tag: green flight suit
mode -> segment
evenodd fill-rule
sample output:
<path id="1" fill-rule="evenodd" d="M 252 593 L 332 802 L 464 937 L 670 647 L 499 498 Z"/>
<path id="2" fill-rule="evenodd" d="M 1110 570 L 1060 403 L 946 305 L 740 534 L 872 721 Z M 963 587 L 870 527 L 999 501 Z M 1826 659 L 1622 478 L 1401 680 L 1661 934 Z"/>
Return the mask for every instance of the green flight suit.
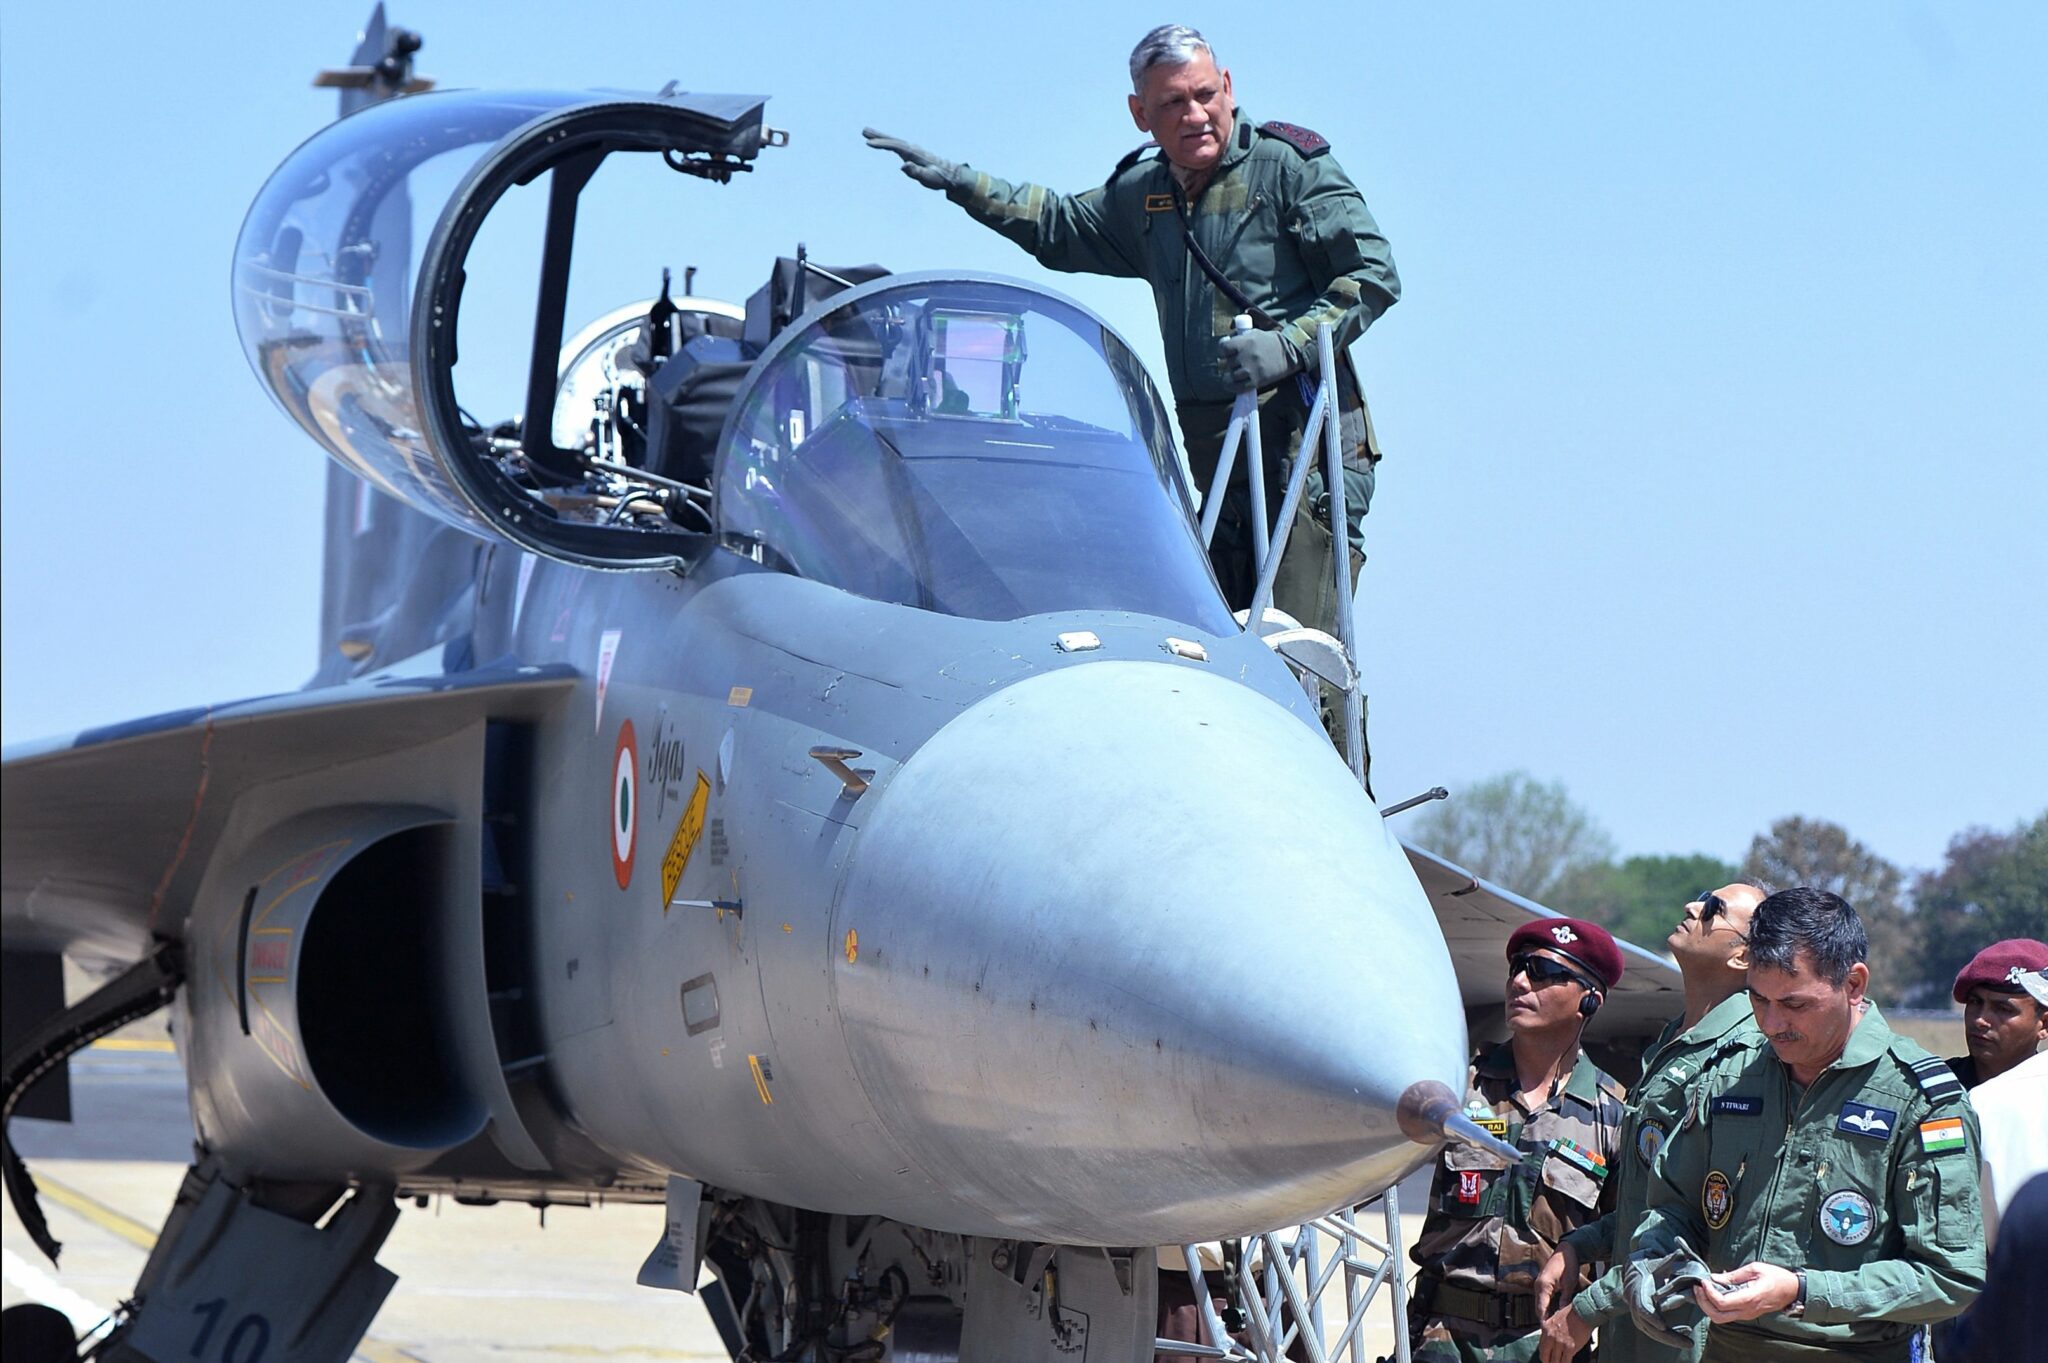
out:
<path id="1" fill-rule="evenodd" d="M 1153 288 L 1171 386 L 1196 487 L 1205 496 L 1215 470 L 1235 393 L 1217 348 L 1240 309 L 1189 256 L 1182 221 L 1218 270 L 1254 305 L 1280 323 L 1280 335 L 1314 382 L 1316 328 L 1328 321 L 1339 356 L 1346 518 L 1356 566 L 1362 561 L 1362 518 L 1370 502 L 1377 449 L 1345 348 L 1398 299 L 1400 286 L 1389 248 L 1357 190 L 1317 135 L 1284 125 L 1257 127 L 1240 109 L 1229 147 L 1211 180 L 1190 204 L 1161 156 L 1133 152 L 1100 187 L 1068 196 L 1035 184 L 1013 185 L 963 164 L 946 193 L 973 217 L 1012 240 L 1050 269 L 1144 279 Z M 1275 603 L 1309 623 L 1335 633 L 1336 593 L 1315 594 L 1329 576 L 1328 507 L 1318 449 L 1282 571 L 1287 589 Z M 1232 608 L 1247 607 L 1253 584 L 1247 462 L 1241 452 L 1211 553 Z M 1308 410 L 1296 376 L 1261 394 L 1269 515 L 1274 515 Z M 1325 513 L 1319 525 L 1308 511 L 1317 506 Z"/>
<path id="2" fill-rule="evenodd" d="M 1409 1302 L 1409 1329 L 1414 1363 L 1522 1363 L 1535 1357 L 1540 1344 L 1533 1304 L 1534 1277 L 1562 1238 L 1613 1205 L 1610 1172 L 1622 1155 L 1623 1088 L 1582 1053 L 1558 1096 L 1519 1092 L 1511 1044 L 1504 1043 L 1476 1056 L 1471 1067 L 1466 1115 L 1526 1153 L 1519 1165 L 1467 1144 L 1452 1143 L 1439 1155 L 1427 1212 L 1412 1254 L 1419 1269 Z"/>
<path id="3" fill-rule="evenodd" d="M 1918 1045 L 1893 1033 L 1874 1004 L 1850 1035 L 1843 1054 L 1803 1092 L 1769 1046 L 1726 1058 L 1701 1077 L 1685 1117 L 1663 1144 L 1653 1171 L 1648 1209 L 1634 1242 L 1638 1255 L 1662 1255 L 1682 1236 L 1719 1273 L 1757 1260 L 1807 1272 L 1807 1302 L 1803 1317 L 1779 1311 L 1752 1321 L 1710 1326 L 1703 1357 L 1709 1363 L 1836 1356 L 1907 1363 L 1917 1325 L 1958 1315 L 1983 1290 L 1986 1268 L 1979 1190 L 1977 1117 L 1947 1066 Z"/>
<path id="4" fill-rule="evenodd" d="M 1650 1338 L 1634 1327 L 1622 1289 L 1623 1270 L 1630 1255 L 1630 1240 L 1647 1207 L 1652 1163 L 1665 1138 L 1679 1125 L 1688 1110 L 1692 1080 L 1719 1062 L 1765 1045 L 1746 993 L 1738 993 L 1710 1009 L 1692 1028 L 1681 1030 L 1683 1017 L 1674 1018 L 1642 1055 L 1642 1076 L 1631 1093 L 1616 1173 L 1613 1212 L 1565 1237 L 1583 1264 L 1605 1262 L 1607 1269 L 1573 1299 L 1572 1309 L 1600 1332 L 1600 1363 L 1678 1363 L 1681 1353 Z"/>

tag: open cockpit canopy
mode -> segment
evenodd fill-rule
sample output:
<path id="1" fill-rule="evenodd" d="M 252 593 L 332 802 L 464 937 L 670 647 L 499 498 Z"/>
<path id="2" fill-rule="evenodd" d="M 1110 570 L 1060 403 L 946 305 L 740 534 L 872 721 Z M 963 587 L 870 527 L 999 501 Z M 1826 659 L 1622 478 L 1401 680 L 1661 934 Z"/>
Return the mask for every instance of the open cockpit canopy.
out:
<path id="1" fill-rule="evenodd" d="M 681 562 L 708 543 L 708 518 L 644 513 L 688 498 L 628 467 L 619 452 L 594 439 L 560 444 L 560 405 L 587 392 L 589 375 L 564 373 L 564 324 L 579 198 L 601 163 L 617 153 L 654 153 L 685 175 L 723 183 L 782 137 L 761 124 L 765 101 L 758 96 L 459 91 L 394 99 L 338 121 L 303 144 L 271 175 L 246 218 L 235 252 L 233 287 L 238 330 L 253 369 L 287 414 L 334 457 L 379 490 L 455 526 L 585 566 L 622 567 Z M 524 373 L 495 376 L 524 394 L 510 418 L 485 427 L 457 402 L 454 379 L 469 254 L 487 215 L 515 187 L 545 183 L 544 229 Z M 737 309 L 686 298 L 667 304 L 687 317 L 737 323 Z"/>
<path id="2" fill-rule="evenodd" d="M 1076 304 L 1013 282 L 981 277 L 900 274 L 875 281 L 814 308 L 768 347 L 739 391 L 721 445 L 715 480 L 717 528 L 723 544 L 762 563 L 876 599 L 972 618 L 1008 619 L 1055 610 L 1113 609 L 1157 615 L 1221 634 L 1233 626 L 1198 542 L 1164 407 L 1138 359 L 1110 328 Z"/>
<path id="3" fill-rule="evenodd" d="M 686 568 L 719 543 L 758 564 L 872 598 L 970 618 L 1008 619 L 1055 610 L 1128 609 L 1223 634 L 1232 625 L 1197 537 L 1166 411 L 1141 363 L 1107 325 L 1075 303 L 1013 280 L 955 275 L 890 275 L 876 265 L 820 267 L 803 254 L 781 260 L 744 307 L 672 293 L 664 270 L 659 297 L 608 310 L 565 341 L 571 264 L 585 187 L 609 157 L 652 152 L 682 174 L 723 183 L 782 137 L 761 125 L 764 101 L 748 96 L 467 92 L 409 96 L 366 109 L 324 129 L 279 166 L 252 206 L 236 248 L 233 304 L 249 362 L 289 417 L 367 484 L 460 529 L 588 568 Z M 540 238 L 538 269 L 504 272 L 500 242 Z M 650 212 L 631 240 L 660 239 L 675 216 Z M 524 205 L 498 218 L 532 230 L 485 229 L 485 218 L 510 201 Z"/>

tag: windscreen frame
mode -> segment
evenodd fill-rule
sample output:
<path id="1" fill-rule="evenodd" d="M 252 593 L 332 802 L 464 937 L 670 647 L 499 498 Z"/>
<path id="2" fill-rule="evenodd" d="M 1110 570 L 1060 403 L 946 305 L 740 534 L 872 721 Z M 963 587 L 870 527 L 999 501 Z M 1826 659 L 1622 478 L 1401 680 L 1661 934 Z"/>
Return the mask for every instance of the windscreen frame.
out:
<path id="1" fill-rule="evenodd" d="M 422 424 L 462 494 L 514 544 L 559 561 L 597 569 L 685 569 L 715 542 L 709 532 L 629 530 L 564 521 L 471 447 L 454 391 L 458 323 L 469 252 L 492 207 L 511 189 L 583 161 L 582 181 L 614 152 L 710 155 L 694 164 L 722 168 L 700 176 L 718 180 L 744 168 L 768 138 L 761 122 L 764 100 L 748 96 L 714 96 L 726 109 L 690 109 L 679 97 L 600 99 L 548 113 L 516 128 L 476 162 L 453 191 L 423 251 L 411 318 L 411 364 Z M 565 284 L 573 251 L 573 223 L 559 237 L 552 221 L 542 255 L 540 313 Z M 529 370 L 528 411 L 534 406 L 530 388 L 544 361 L 552 369 L 562 345 L 562 318 L 555 316 L 552 339 L 537 324 Z M 552 446 L 550 430 L 538 434 Z"/>
<path id="2" fill-rule="evenodd" d="M 1003 311 L 1019 300 L 1041 302 L 1097 327 L 1108 346 L 1100 351 L 1119 385 L 1125 389 L 1134 423 L 1132 443 L 1146 449 L 1164 492 L 1169 489 L 1174 511 L 1184 520 L 1200 571 L 1216 593 L 1216 604 L 1226 617 L 1229 613 L 1207 554 L 1200 547 L 1194 497 L 1173 424 L 1159 389 L 1126 338 L 1091 308 L 1057 291 L 1014 277 L 979 271 L 935 270 L 889 274 L 829 296 L 790 321 L 763 350 L 734 396 L 719 437 L 713 485 L 713 535 L 732 552 L 784 571 L 799 571 L 791 563 L 777 565 L 728 540 L 730 528 L 747 517 L 728 515 L 728 499 L 750 496 L 730 475 L 733 464 L 743 462 L 735 452 L 759 390 L 779 377 L 786 360 L 811 342 L 823 322 L 836 313 L 859 310 L 879 296 L 901 293 L 924 294 L 956 289 L 953 305 Z M 1190 628 L 1222 630 L 1222 624 L 1184 620 Z M 1114 357 L 1118 351 L 1129 364 L 1126 370 Z M 861 592 L 828 580 L 825 585 Z M 772 542 L 761 542 L 761 550 L 774 550 Z M 920 315 L 917 325 L 922 329 L 929 320 Z"/>

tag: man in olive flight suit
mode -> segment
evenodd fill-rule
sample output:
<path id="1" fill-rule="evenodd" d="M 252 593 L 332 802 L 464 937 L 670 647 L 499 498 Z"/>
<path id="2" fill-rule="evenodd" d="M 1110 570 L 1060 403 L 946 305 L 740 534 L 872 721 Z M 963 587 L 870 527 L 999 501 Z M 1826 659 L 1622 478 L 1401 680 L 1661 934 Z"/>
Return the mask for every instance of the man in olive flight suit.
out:
<path id="1" fill-rule="evenodd" d="M 1526 923 L 1510 935 L 1505 999 L 1510 1041 L 1481 1051 L 1472 1062 L 1466 1116 L 1524 1153 L 1519 1164 L 1476 1147 L 1453 1142 L 1439 1154 L 1426 1215 L 1412 1254 L 1420 1270 L 1408 1303 L 1413 1363 L 1521 1363 L 1536 1357 L 1540 1342 L 1533 1284 L 1562 1238 L 1613 1206 L 1611 1171 L 1622 1157 L 1623 1089 L 1580 1050 L 1579 1035 L 1624 970 L 1622 954 L 1606 930 L 1580 919 L 1547 918 Z"/>
<path id="2" fill-rule="evenodd" d="M 1542 1363 L 1564 1363 L 1585 1347 L 1594 1328 L 1600 1328 L 1600 1363 L 1679 1363 L 1679 1352 L 1634 1328 L 1623 1293 L 1623 1273 L 1630 1254 L 1630 1240 L 1646 1208 L 1652 1163 L 1665 1138 L 1684 1116 L 1694 1078 L 1721 1060 L 1762 1047 L 1746 989 L 1748 924 L 1764 894 L 1754 886 L 1738 883 L 1703 893 L 1686 905 L 1666 944 L 1683 978 L 1686 1007 L 1643 1053 L 1641 1077 L 1631 1092 L 1616 1173 L 1614 1211 L 1568 1235 L 1537 1278 L 1536 1309 L 1544 1315 Z M 1583 1263 L 1605 1261 L 1608 1270 L 1574 1296 L 1571 1291 Z"/>
<path id="3" fill-rule="evenodd" d="M 1238 116 L 1228 70 L 1219 68 L 1205 40 L 1191 28 L 1168 25 L 1147 34 L 1131 56 L 1132 119 L 1157 142 L 1125 156 L 1102 187 L 1067 196 L 1034 184 L 1012 184 L 868 129 L 869 145 L 901 156 L 906 175 L 933 188 L 1055 270 L 1144 278 L 1153 288 L 1177 413 L 1197 487 L 1205 496 L 1218 462 L 1236 392 L 1258 392 L 1269 517 L 1277 514 L 1289 464 L 1301 441 L 1316 373 L 1316 333 L 1324 321 L 1332 326 L 1342 393 L 1340 428 L 1352 579 L 1362 561 L 1362 520 L 1371 499 L 1377 453 L 1346 347 L 1398 299 L 1399 283 L 1389 250 L 1362 198 L 1317 134 L 1283 122 L 1254 125 Z M 1306 624 L 1338 633 L 1321 449 L 1317 450 L 1276 585 L 1275 604 Z M 1210 553 L 1231 608 L 1246 609 L 1256 584 L 1246 457 L 1241 449 Z M 1249 335 L 1233 335 L 1233 318 L 1245 312 L 1258 324 Z"/>
<path id="4" fill-rule="evenodd" d="M 1986 1265 L 1979 1197 L 1977 1118 L 1944 1062 L 1889 1029 L 1877 1007 L 1867 1004 L 1867 936 L 1852 906 L 1832 893 L 1802 887 L 1773 894 L 1757 908 L 1750 928 L 1748 989 L 1767 1048 L 1714 1065 L 1697 1083 L 1688 1112 L 1660 1150 L 1635 1253 L 1645 1263 L 1673 1252 L 1680 1237 L 1706 1260 L 1714 1280 L 1693 1290 L 1710 1323 L 1703 1356 L 1706 1363 L 1798 1359 L 1835 1351 L 1877 1363 L 1915 1360 L 1917 1326 L 1959 1314 L 1983 1288 Z"/>

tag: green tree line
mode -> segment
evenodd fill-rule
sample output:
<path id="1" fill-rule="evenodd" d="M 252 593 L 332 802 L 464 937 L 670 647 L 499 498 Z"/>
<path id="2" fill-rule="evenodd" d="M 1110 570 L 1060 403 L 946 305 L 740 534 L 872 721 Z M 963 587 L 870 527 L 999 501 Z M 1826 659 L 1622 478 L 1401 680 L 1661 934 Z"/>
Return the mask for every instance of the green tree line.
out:
<path id="1" fill-rule="evenodd" d="M 1869 932 L 1872 992 L 1881 1005 L 1939 1007 L 1949 1003 L 1953 977 L 1977 950 L 1990 942 L 2017 937 L 2048 939 L 2048 811 L 2005 832 L 1975 826 L 1954 834 L 1939 868 L 1909 873 L 1868 848 L 1837 823 L 1803 816 L 1783 817 L 1755 836 L 1739 862 L 1704 853 L 1616 857 L 1612 839 L 1559 783 L 1542 783 L 1524 772 L 1511 772 L 1475 784 L 1425 812 L 1403 836 L 1476 874 L 1560 912 L 1596 921 L 1637 945 L 1659 952 L 1686 904 L 1701 891 L 1745 879 L 1771 890 L 1806 884 L 1838 893 L 1856 907 Z"/>

